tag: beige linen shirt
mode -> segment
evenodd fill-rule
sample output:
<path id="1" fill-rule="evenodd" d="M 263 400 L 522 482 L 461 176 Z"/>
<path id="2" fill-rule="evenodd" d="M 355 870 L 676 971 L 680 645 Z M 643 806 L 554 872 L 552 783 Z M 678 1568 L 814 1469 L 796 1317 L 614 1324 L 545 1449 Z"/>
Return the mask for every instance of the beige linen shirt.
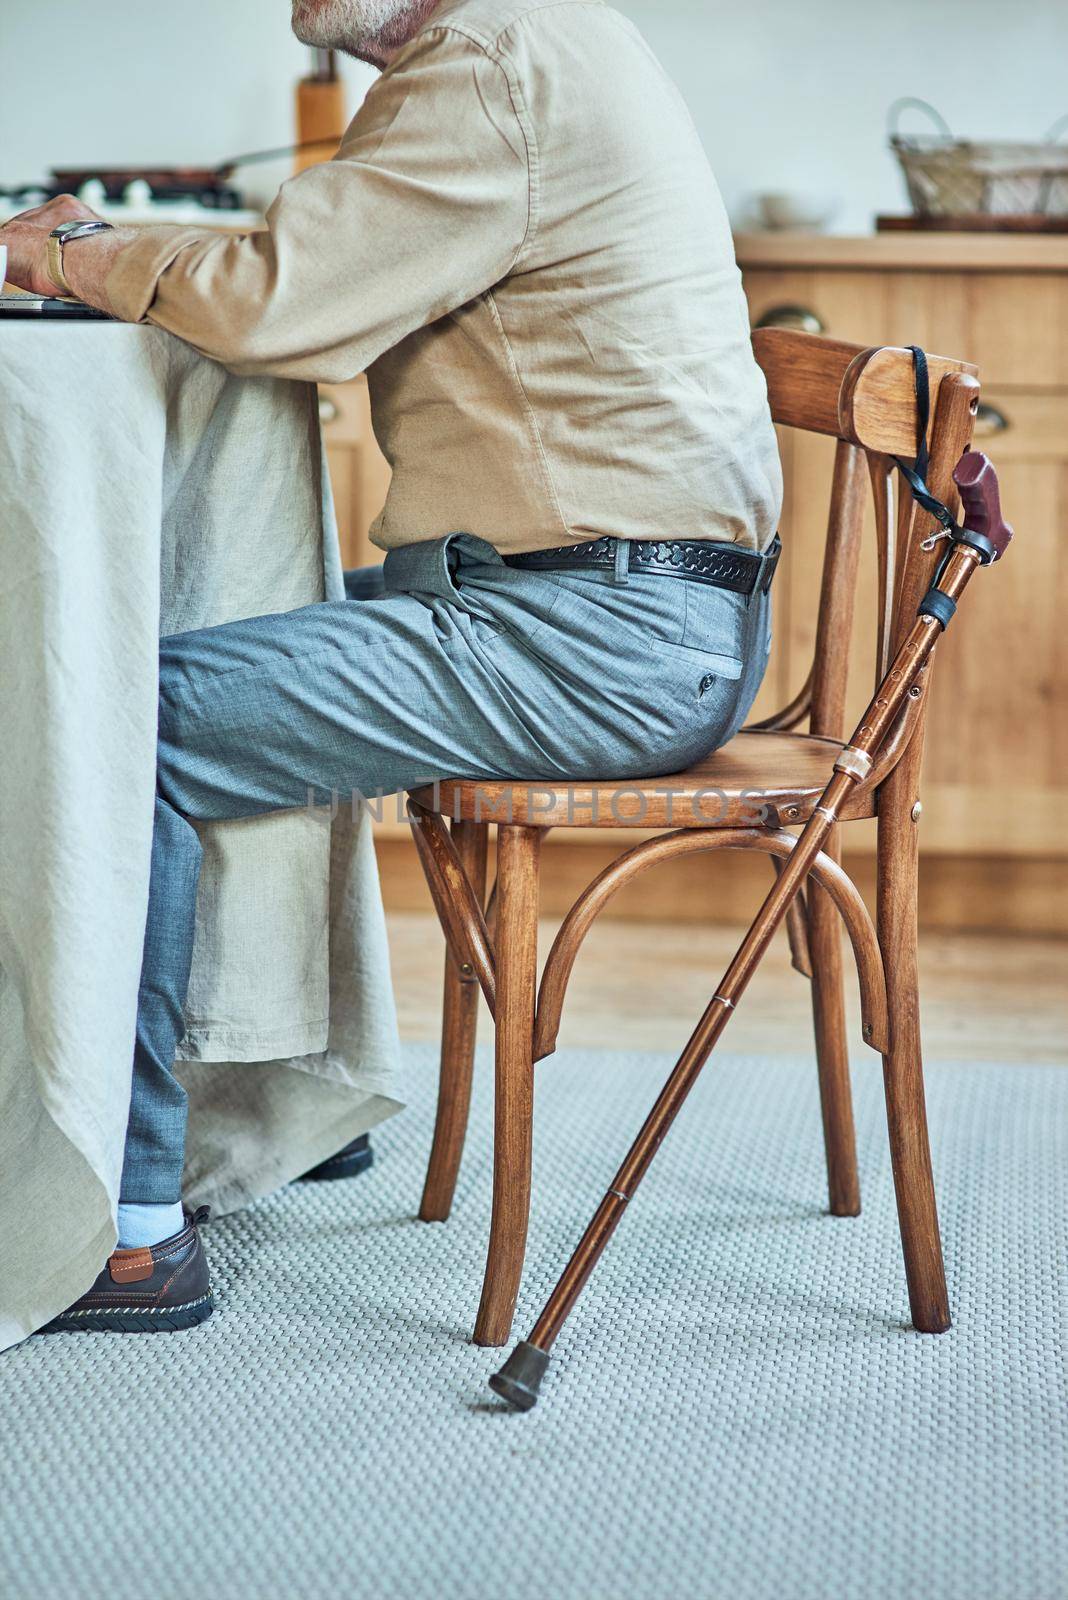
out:
<path id="1" fill-rule="evenodd" d="M 773 535 L 781 498 L 780 468 L 763 379 L 752 355 L 746 307 L 725 212 L 697 133 L 680 96 L 632 24 L 599 0 L 446 0 L 373 86 L 333 158 L 286 183 L 267 214 L 267 232 L 227 238 L 176 227 L 149 227 L 120 255 L 106 286 L 118 316 L 164 327 L 236 372 L 338 382 L 367 371 L 376 436 L 394 471 L 389 496 L 371 536 L 385 548 L 465 530 L 507 553 L 599 537 L 719 539 L 761 549 Z"/>

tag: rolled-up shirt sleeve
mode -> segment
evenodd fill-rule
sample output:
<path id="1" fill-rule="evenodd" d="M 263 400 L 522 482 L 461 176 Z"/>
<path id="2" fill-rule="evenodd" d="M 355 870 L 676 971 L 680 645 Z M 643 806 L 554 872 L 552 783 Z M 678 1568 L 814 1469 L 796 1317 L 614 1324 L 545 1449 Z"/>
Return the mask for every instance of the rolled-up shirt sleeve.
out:
<path id="1" fill-rule="evenodd" d="M 317 381 L 349 380 L 415 329 L 428 325 L 485 292 L 512 270 L 530 238 L 535 211 L 534 161 L 516 88 L 502 67 L 476 44 L 450 30 L 430 29 L 419 37 L 370 92 L 333 158 L 287 181 L 269 209 L 264 232 L 228 237 L 172 226 L 148 227 L 119 255 L 106 284 L 111 306 L 122 320 L 156 323 L 237 373 L 275 375 Z"/>

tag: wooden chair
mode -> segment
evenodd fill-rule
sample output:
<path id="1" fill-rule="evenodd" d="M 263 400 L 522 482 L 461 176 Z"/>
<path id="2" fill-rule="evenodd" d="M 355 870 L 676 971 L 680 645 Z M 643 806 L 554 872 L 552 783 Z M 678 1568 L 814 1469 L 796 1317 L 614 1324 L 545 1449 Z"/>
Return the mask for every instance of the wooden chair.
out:
<path id="1" fill-rule="evenodd" d="M 585 934 L 613 894 L 636 875 L 668 857 L 713 849 L 765 851 L 778 873 L 795 842 L 788 829 L 809 819 L 843 747 L 845 696 L 860 539 L 868 493 L 874 496 L 878 551 L 877 678 L 881 678 L 913 621 L 940 552 L 924 540 L 938 526 L 902 491 L 893 457 L 914 458 L 918 425 L 912 356 L 906 349 L 860 347 L 793 331 L 761 330 L 753 338 L 777 424 L 837 438 L 813 666 L 804 687 L 782 712 L 748 729 L 686 773 L 625 784 L 450 781 L 410 794 L 413 833 L 448 946 L 437 1123 L 419 1216 L 443 1222 L 449 1215 L 466 1133 L 479 985 L 495 1018 L 495 1119 L 492 1217 L 486 1273 L 474 1331 L 475 1343 L 497 1347 L 508 1339 L 523 1267 L 530 1201 L 534 1063 L 553 1051 L 570 973 Z M 850 935 L 861 981 L 865 1042 L 882 1053 L 893 1171 L 913 1323 L 921 1332 L 943 1332 L 950 1322 L 928 1141 L 922 1071 L 917 970 L 918 789 L 930 671 L 923 669 L 869 776 L 854 790 L 841 819 L 878 818 L 876 930 L 857 890 L 840 866 L 837 827 L 786 920 L 795 967 L 810 975 L 831 1213 L 855 1216 L 860 1205 L 844 1014 L 839 914 Z M 578 897 L 561 926 L 537 986 L 538 847 L 547 828 L 589 823 L 597 801 L 596 826 L 664 829 L 616 858 Z M 980 391 L 974 368 L 961 361 L 929 357 L 932 409 L 928 484 L 941 502 L 958 505 L 952 471 L 969 443 Z M 489 824 L 497 825 L 497 888 L 485 906 Z M 716 816 L 704 816 L 699 796 L 717 790 Z M 753 791 L 765 797 L 762 815 L 754 817 Z"/>

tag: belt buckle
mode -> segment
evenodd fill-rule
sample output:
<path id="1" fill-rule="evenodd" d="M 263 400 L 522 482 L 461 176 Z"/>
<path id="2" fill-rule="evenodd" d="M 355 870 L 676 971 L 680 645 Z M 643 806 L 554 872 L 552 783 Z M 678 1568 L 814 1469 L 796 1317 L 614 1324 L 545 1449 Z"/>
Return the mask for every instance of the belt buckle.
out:
<path id="1" fill-rule="evenodd" d="M 758 587 L 761 594 L 768 595 L 781 553 L 781 540 L 777 532 L 767 551 L 763 554 L 762 561 L 765 569 L 761 574 Z"/>

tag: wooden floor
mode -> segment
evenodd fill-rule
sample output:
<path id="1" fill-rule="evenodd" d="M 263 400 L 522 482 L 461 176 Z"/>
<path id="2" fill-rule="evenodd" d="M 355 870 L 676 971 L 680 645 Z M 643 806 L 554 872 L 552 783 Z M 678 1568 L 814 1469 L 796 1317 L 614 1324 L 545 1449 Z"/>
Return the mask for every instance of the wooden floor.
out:
<path id="1" fill-rule="evenodd" d="M 926 1059 L 1068 1063 L 1068 943 L 1060 940 L 930 932 L 920 937 Z M 723 926 L 688 923 L 680 926 L 606 919 L 593 928 L 574 972 L 559 1042 L 562 1047 L 620 1046 L 637 1050 L 678 1051 L 708 1000 L 743 931 Z M 769 953 L 730 1025 L 728 1050 L 780 1055 L 812 1050 L 809 984 L 790 968 L 784 937 Z M 432 914 L 393 911 L 388 919 L 402 1035 L 410 1040 L 438 1038 L 443 941 Z M 858 1004 L 850 991 L 850 1026 L 858 1057 L 867 1056 L 860 1039 Z M 547 949 L 556 925 L 542 927 L 542 955 Z M 488 1019 L 482 1014 L 480 1037 L 490 1038 Z"/>

